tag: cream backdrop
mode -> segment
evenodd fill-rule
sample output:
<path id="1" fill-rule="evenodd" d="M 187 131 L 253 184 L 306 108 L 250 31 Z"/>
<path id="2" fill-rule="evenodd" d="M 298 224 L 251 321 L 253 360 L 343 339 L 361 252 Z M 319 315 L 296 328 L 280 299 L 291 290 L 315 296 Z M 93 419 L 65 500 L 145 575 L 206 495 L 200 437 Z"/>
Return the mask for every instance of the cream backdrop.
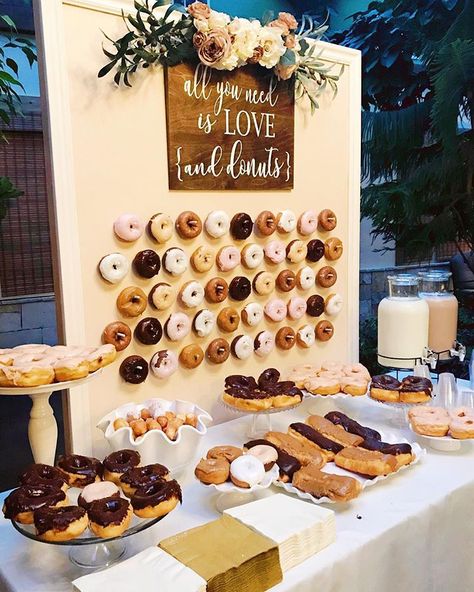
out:
<path id="1" fill-rule="evenodd" d="M 49 117 L 49 145 L 52 167 L 52 183 L 56 221 L 64 337 L 67 343 L 99 344 L 103 327 L 109 322 L 120 318 L 115 306 L 116 295 L 127 285 L 137 285 L 148 291 L 156 281 L 164 281 L 163 271 L 153 280 L 140 279 L 132 273 L 118 286 L 107 285 L 97 273 L 97 263 L 105 254 L 119 250 L 131 259 L 142 248 L 154 248 L 161 254 L 171 245 L 182 246 L 189 253 L 207 240 L 204 234 L 192 241 L 184 242 L 176 237 L 164 247 L 158 247 L 145 235 L 135 244 L 124 244 L 116 239 L 112 230 L 113 221 L 123 212 L 135 212 L 145 220 L 160 210 L 174 217 L 187 208 L 196 211 L 203 219 L 211 209 L 222 208 L 231 214 L 244 210 L 254 216 L 263 209 L 277 210 L 291 208 L 298 214 L 307 209 L 333 208 L 338 216 L 338 227 L 332 234 L 342 239 L 345 247 L 344 256 L 335 264 L 339 280 L 333 289 L 313 291 L 324 295 L 335 289 L 344 297 L 344 309 L 335 321 L 335 334 L 332 340 L 307 350 L 295 347 L 287 353 L 276 350 L 266 359 L 251 358 L 243 363 L 231 357 L 224 365 L 214 366 L 206 361 L 194 371 L 181 369 L 165 382 L 150 376 L 144 384 L 134 386 L 123 382 L 118 375 L 120 360 L 134 352 L 150 359 L 155 350 L 169 346 L 165 338 L 156 346 L 142 346 L 135 341 L 118 356 L 118 361 L 88 386 L 76 389 L 69 394 L 72 449 L 78 452 L 100 454 L 106 447 L 100 431 L 95 428 L 97 421 L 110 410 L 129 401 L 140 401 L 153 396 L 193 400 L 211 412 L 217 422 L 226 418 L 226 412 L 218 402 L 225 376 L 232 373 L 256 373 L 271 365 L 283 370 L 297 363 L 336 359 L 356 361 L 358 353 L 359 164 L 360 120 L 360 57 L 358 52 L 322 43 L 327 61 L 346 64 L 336 100 L 326 99 L 313 117 L 298 104 L 295 119 L 295 163 L 294 190 L 259 192 L 170 192 L 168 188 L 164 88 L 162 68 L 141 72 L 134 77 L 132 89 L 115 88 L 111 76 L 99 80 L 96 73 L 104 63 L 101 29 L 114 38 L 122 34 L 125 29 L 118 9 L 134 6 L 132 1 L 38 0 L 36 10 L 44 50 L 43 81 Z M 191 271 L 171 284 L 178 285 L 197 275 Z M 213 242 L 216 248 L 230 242 L 228 237 Z M 197 339 L 190 335 L 179 348 Z M 228 276 L 247 274 L 238 268 Z M 217 329 L 214 336 L 199 341 L 203 345 L 218 335 Z M 154 316 L 154 311 L 148 308 L 144 315 Z M 304 322 L 288 322 L 296 328 Z M 168 315 L 161 313 L 159 317 L 163 322 Z"/>

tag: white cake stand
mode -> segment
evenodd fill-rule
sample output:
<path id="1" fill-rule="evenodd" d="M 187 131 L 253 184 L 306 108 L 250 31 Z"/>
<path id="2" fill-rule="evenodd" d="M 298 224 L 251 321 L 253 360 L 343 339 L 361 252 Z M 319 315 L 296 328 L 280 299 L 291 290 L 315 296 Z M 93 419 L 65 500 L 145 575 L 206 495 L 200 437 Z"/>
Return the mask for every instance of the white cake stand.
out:
<path id="1" fill-rule="evenodd" d="M 102 370 L 100 369 L 95 372 L 90 374 L 84 378 L 75 380 L 56 383 L 35 387 L 0 387 L 0 395 L 12 396 L 19 395 L 28 395 L 32 401 L 28 429 L 29 442 L 35 463 L 40 463 L 54 465 L 58 434 L 57 423 L 51 406 L 49 400 L 52 393 L 61 390 L 69 389 L 86 383 L 101 374 Z"/>

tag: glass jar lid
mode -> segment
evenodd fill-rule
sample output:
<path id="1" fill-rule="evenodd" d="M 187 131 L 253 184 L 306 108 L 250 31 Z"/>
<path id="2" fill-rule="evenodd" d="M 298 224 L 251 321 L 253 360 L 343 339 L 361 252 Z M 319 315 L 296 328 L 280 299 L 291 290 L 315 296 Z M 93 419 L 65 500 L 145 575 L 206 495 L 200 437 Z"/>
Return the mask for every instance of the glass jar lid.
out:
<path id="1" fill-rule="evenodd" d="M 411 274 L 405 273 L 407 274 L 399 274 L 386 276 L 390 284 L 396 286 L 418 286 L 420 279 L 417 275 Z"/>

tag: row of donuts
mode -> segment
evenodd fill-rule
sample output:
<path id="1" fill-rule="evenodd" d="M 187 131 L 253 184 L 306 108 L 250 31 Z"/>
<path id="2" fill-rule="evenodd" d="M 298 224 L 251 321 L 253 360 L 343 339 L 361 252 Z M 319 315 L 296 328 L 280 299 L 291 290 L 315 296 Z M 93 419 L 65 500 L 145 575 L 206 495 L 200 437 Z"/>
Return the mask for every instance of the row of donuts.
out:
<path id="1" fill-rule="evenodd" d="M 256 243 L 249 243 L 240 251 L 236 246 L 227 245 L 219 249 L 216 256 L 214 249 L 208 246 L 200 246 L 194 251 L 189 260 L 186 253 L 180 247 L 173 247 L 166 250 L 161 259 L 158 253 L 150 248 L 138 252 L 133 258 L 132 267 L 135 273 L 140 277 L 147 279 L 151 279 L 159 273 L 162 266 L 164 270 L 172 276 L 179 276 L 186 272 L 190 261 L 193 269 L 198 273 L 204 273 L 212 269 L 215 262 L 220 272 L 227 272 L 231 271 L 241 264 L 248 269 L 257 269 L 265 260 L 273 264 L 280 264 L 286 260 L 290 263 L 296 264 L 306 260 L 312 263 L 318 262 L 323 256 L 330 261 L 335 261 L 343 255 L 343 243 L 338 237 L 330 237 L 324 242 L 319 239 L 314 239 L 307 243 L 298 239 L 293 240 L 286 245 L 283 241 L 274 240 L 263 246 Z M 129 272 L 130 264 L 126 256 L 120 253 L 111 253 L 101 258 L 98 268 L 103 279 L 112 284 L 119 284 Z"/>
<path id="2" fill-rule="evenodd" d="M 185 211 L 179 214 L 174 223 L 171 217 L 164 213 L 158 213 L 152 216 L 147 225 L 135 214 L 127 213 L 120 215 L 115 221 L 113 225 L 114 232 L 119 239 L 128 242 L 134 242 L 140 238 L 146 229 L 150 237 L 159 243 L 165 243 L 173 237 L 174 228 L 182 239 L 193 239 L 200 235 L 203 229 L 212 238 L 220 238 L 229 232 L 234 240 L 246 240 L 254 230 L 257 235 L 264 236 L 270 236 L 276 231 L 283 233 L 289 233 L 297 229 L 301 235 L 308 236 L 314 233 L 318 228 L 323 231 L 333 231 L 337 224 L 337 216 L 331 209 L 324 209 L 318 214 L 313 210 L 308 210 L 304 212 L 297 218 L 294 212 L 289 209 L 281 210 L 277 215 L 268 210 L 262 211 L 256 218 L 254 222 L 249 214 L 242 212 L 237 213 L 231 218 L 224 210 L 214 210 L 208 214 L 203 224 L 198 214 L 192 211 Z"/>
<path id="3" fill-rule="evenodd" d="M 277 298 L 271 299 L 263 306 L 257 302 L 246 303 L 240 314 L 236 308 L 230 306 L 222 308 L 217 314 L 208 309 L 201 309 L 193 318 L 182 312 L 175 312 L 170 315 L 164 324 L 164 330 L 161 321 L 154 317 L 148 317 L 141 319 L 134 329 L 135 340 L 145 345 L 156 345 L 161 339 L 164 333 L 170 341 L 179 341 L 186 337 L 193 330 L 198 337 L 207 337 L 217 327 L 225 333 L 233 333 L 239 328 L 241 319 L 245 325 L 252 327 L 257 326 L 265 318 L 273 322 L 281 322 L 287 318 L 294 320 L 300 320 L 306 314 L 312 317 L 320 317 L 324 312 L 329 316 L 337 316 L 341 310 L 343 305 L 342 297 L 338 293 L 333 293 L 324 298 L 317 294 L 313 294 L 306 300 L 300 296 L 293 297 L 287 302 Z M 114 345 L 117 351 L 121 351 L 130 345 L 132 337 L 132 331 L 126 323 L 119 321 L 114 321 L 105 327 L 102 337 L 103 342 Z"/>
<path id="4" fill-rule="evenodd" d="M 166 379 L 177 371 L 180 363 L 186 369 L 195 369 L 206 359 L 213 364 L 221 364 L 227 361 L 231 354 L 237 359 L 246 360 L 253 354 L 263 358 L 267 356 L 274 350 L 275 346 L 282 350 L 288 350 L 297 345 L 303 348 L 308 348 L 314 345 L 316 340 L 324 342 L 332 338 L 335 329 L 329 320 L 322 320 L 314 327 L 308 323 L 296 331 L 289 326 L 281 327 L 275 335 L 270 331 L 266 330 L 258 333 L 255 338 L 244 334 L 236 336 L 230 344 L 225 338 L 216 338 L 208 344 L 205 351 L 197 344 L 191 344 L 184 347 L 178 355 L 173 351 L 168 349 L 160 350 L 153 355 L 149 364 L 142 356 L 132 355 L 125 358 L 120 365 L 119 372 L 123 380 L 132 384 L 140 384 L 146 380 L 150 369 L 154 376 L 160 379 Z"/>

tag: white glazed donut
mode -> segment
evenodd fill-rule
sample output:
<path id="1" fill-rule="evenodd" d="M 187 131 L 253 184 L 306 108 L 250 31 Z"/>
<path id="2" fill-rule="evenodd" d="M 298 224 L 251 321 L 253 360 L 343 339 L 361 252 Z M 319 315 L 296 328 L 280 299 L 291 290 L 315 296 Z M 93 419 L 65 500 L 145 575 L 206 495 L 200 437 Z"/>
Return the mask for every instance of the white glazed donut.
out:
<path id="1" fill-rule="evenodd" d="M 188 259 L 186 255 L 182 249 L 178 248 L 170 248 L 165 252 L 163 256 L 162 261 L 164 267 L 171 275 L 178 276 L 182 274 L 187 270 L 188 266 Z"/>
<path id="2" fill-rule="evenodd" d="M 305 266 L 297 272 L 296 278 L 298 287 L 303 290 L 309 290 L 315 286 L 315 274 L 312 268 L 308 266 Z"/>
<path id="3" fill-rule="evenodd" d="M 215 316 L 213 312 L 207 309 L 203 309 L 196 314 L 193 321 L 193 326 L 194 330 L 199 337 L 204 337 L 209 335 L 214 329 L 216 322 Z"/>
<path id="4" fill-rule="evenodd" d="M 182 304 L 189 308 L 194 308 L 200 305 L 204 298 L 204 289 L 200 283 L 196 281 L 191 281 L 184 284 L 179 293 L 180 300 Z"/>
<path id="5" fill-rule="evenodd" d="M 182 339 L 188 335 L 191 329 L 191 321 L 189 317 L 184 313 L 180 312 L 176 312 L 171 314 L 165 324 L 165 331 L 168 338 L 172 341 L 178 341 Z"/>
<path id="6" fill-rule="evenodd" d="M 152 372 L 157 378 L 164 379 L 172 375 L 178 368 L 178 357 L 172 350 L 161 350 L 154 354 L 150 362 L 150 367 Z"/>
<path id="7" fill-rule="evenodd" d="M 246 267 L 250 269 L 254 269 L 260 266 L 263 261 L 264 257 L 264 253 L 263 248 L 259 245 L 255 243 L 252 243 L 245 246 L 242 250 L 241 256 L 242 262 Z"/>
<path id="8" fill-rule="evenodd" d="M 280 212 L 277 216 L 277 228 L 280 232 L 289 233 L 293 231 L 296 227 L 297 221 L 295 214 L 292 210 L 287 209 Z"/>
<path id="9" fill-rule="evenodd" d="M 290 299 L 287 306 L 288 317 L 294 320 L 302 318 L 305 314 L 307 309 L 307 304 L 305 299 L 299 296 L 295 296 Z"/>
<path id="10" fill-rule="evenodd" d="M 275 463 L 278 458 L 278 454 L 276 450 L 272 446 L 266 445 L 257 445 L 248 450 L 247 454 L 253 456 L 258 459 L 262 462 L 264 466 Z"/>
<path id="11" fill-rule="evenodd" d="M 242 455 L 235 459 L 230 466 L 230 473 L 231 477 L 240 483 L 244 487 L 250 488 L 262 481 L 265 476 L 265 469 L 262 461 L 251 455 Z"/>
<path id="12" fill-rule="evenodd" d="M 254 352 L 254 346 L 253 339 L 248 335 L 239 335 L 232 341 L 231 348 L 232 353 L 239 359 L 242 360 L 248 359 Z"/>
<path id="13" fill-rule="evenodd" d="M 230 219 L 228 215 L 225 211 L 219 210 L 214 210 L 207 215 L 204 226 L 206 231 L 211 237 L 216 238 L 222 237 L 224 235 L 229 231 L 230 225 Z"/>
<path id="14" fill-rule="evenodd" d="M 318 217 L 317 213 L 313 210 L 307 210 L 301 214 L 297 224 L 299 233 L 303 235 L 309 235 L 315 232 L 318 226 Z"/>
<path id="15" fill-rule="evenodd" d="M 267 317 L 272 321 L 279 322 L 285 319 L 287 312 L 287 307 L 284 301 L 275 297 L 267 302 L 264 308 L 264 312 Z"/>
<path id="16" fill-rule="evenodd" d="M 255 354 L 260 357 L 264 357 L 271 353 L 275 346 L 275 339 L 273 334 L 269 331 L 261 331 L 256 337 L 254 341 L 254 348 Z"/>
<path id="17" fill-rule="evenodd" d="M 263 307 L 259 303 L 255 302 L 251 302 L 246 304 L 242 311 L 242 319 L 247 325 L 251 326 L 255 326 L 259 324 L 262 320 L 264 315 Z"/>
<path id="18" fill-rule="evenodd" d="M 103 499 L 114 495 L 119 493 L 119 489 L 116 484 L 111 481 L 102 481 L 98 482 L 95 482 L 85 486 L 82 490 L 80 496 L 86 504 L 90 504 L 94 501 Z"/>
<path id="19" fill-rule="evenodd" d="M 337 293 L 332 293 L 334 294 L 329 294 L 325 301 L 325 313 L 330 316 L 334 316 L 338 315 L 341 311 L 343 306 L 343 300 L 341 295 Z"/>
<path id="20" fill-rule="evenodd" d="M 114 231 L 118 238 L 127 242 L 134 242 L 142 236 L 144 229 L 144 223 L 134 214 L 121 214 L 115 221 L 113 225 Z"/>
<path id="21" fill-rule="evenodd" d="M 311 325 L 307 324 L 300 328 L 297 332 L 297 343 L 303 347 L 308 348 L 314 345 L 315 341 L 315 333 L 314 329 Z"/>
<path id="22" fill-rule="evenodd" d="M 113 284 L 119 283 L 128 273 L 130 266 L 126 257 L 119 253 L 113 253 L 103 257 L 99 263 L 99 269 L 100 273 L 105 280 Z"/>
<path id="23" fill-rule="evenodd" d="M 238 249 L 234 246 L 230 245 L 221 248 L 218 253 L 216 258 L 216 262 L 219 269 L 224 272 L 232 270 L 239 265 L 240 261 L 240 253 Z"/>
<path id="24" fill-rule="evenodd" d="M 163 213 L 158 213 L 152 216 L 148 224 L 148 230 L 151 235 L 157 242 L 162 244 L 166 242 L 171 238 L 173 234 L 174 226 L 172 218 L 168 215 Z"/>

